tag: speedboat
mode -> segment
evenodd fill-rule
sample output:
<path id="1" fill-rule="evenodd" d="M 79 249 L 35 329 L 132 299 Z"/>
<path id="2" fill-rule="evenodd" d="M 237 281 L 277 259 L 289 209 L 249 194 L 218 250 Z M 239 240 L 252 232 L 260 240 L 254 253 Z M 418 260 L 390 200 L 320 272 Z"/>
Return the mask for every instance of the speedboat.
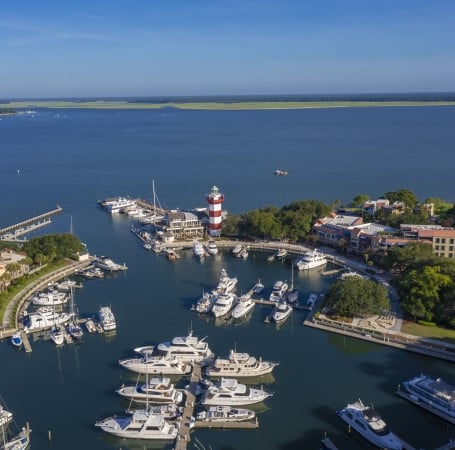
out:
<path id="1" fill-rule="evenodd" d="M 95 322 L 93 318 L 88 318 L 85 323 L 85 325 L 87 329 L 88 332 L 92 334 L 96 332 L 97 330 Z"/>
<path id="2" fill-rule="evenodd" d="M 217 294 L 211 292 L 209 293 L 203 293 L 202 297 L 198 300 L 196 307 L 196 311 L 199 313 L 203 314 L 210 313 L 217 299 Z"/>
<path id="3" fill-rule="evenodd" d="M 455 425 L 455 385 L 444 379 L 422 374 L 406 381 L 402 383 L 405 389 L 409 395 L 409 399 L 414 403 L 444 418 Z"/>
<path id="4" fill-rule="evenodd" d="M 244 246 L 240 243 L 237 243 L 232 250 L 232 252 L 235 256 L 236 255 L 241 252 L 241 251 L 243 247 Z"/>
<path id="5" fill-rule="evenodd" d="M 325 255 L 316 249 L 312 250 L 314 251 L 309 251 L 305 252 L 302 256 L 295 261 L 294 264 L 299 270 L 307 270 L 319 267 L 324 265 L 327 263 L 327 259 Z"/>
<path id="6" fill-rule="evenodd" d="M 218 295 L 214 304 L 212 310 L 213 315 L 217 318 L 226 315 L 233 307 L 236 300 L 235 294 L 231 292 L 226 292 L 228 293 L 223 293 Z"/>
<path id="7" fill-rule="evenodd" d="M 175 389 L 174 385 L 168 377 L 161 377 L 157 378 L 151 378 L 148 383 L 134 386 L 123 386 L 115 391 L 122 396 L 138 403 L 163 404 L 180 404 L 183 399 L 183 395 L 181 391 Z"/>
<path id="8" fill-rule="evenodd" d="M 400 439 L 395 434 L 391 432 L 385 422 L 380 416 L 372 407 L 365 406 L 360 399 L 357 402 L 349 404 L 344 408 L 336 413 L 337 415 L 366 439 L 373 444 L 383 449 L 394 450 L 401 450 L 403 447 Z"/>
<path id="9" fill-rule="evenodd" d="M 280 301 L 276 306 L 273 311 L 272 314 L 272 320 L 277 323 L 285 321 L 291 314 L 293 310 L 293 308 L 285 301 Z"/>
<path id="10" fill-rule="evenodd" d="M 269 299 L 274 302 L 278 303 L 282 300 L 283 300 L 286 293 L 288 289 L 288 284 L 285 282 L 278 280 L 280 281 L 276 281 L 274 285 L 271 293 Z"/>
<path id="11" fill-rule="evenodd" d="M 259 403 L 273 395 L 261 389 L 251 388 L 244 384 L 240 384 L 236 378 L 221 378 L 220 382 L 210 384 L 201 399 L 201 405 L 214 406 L 222 405 L 235 406 Z"/>
<path id="12" fill-rule="evenodd" d="M 235 289 L 236 286 L 238 281 L 237 277 L 229 277 L 225 268 L 224 267 L 221 271 L 220 277 L 217 285 L 214 291 L 218 294 L 222 294 L 226 293 L 231 292 Z"/>
<path id="13" fill-rule="evenodd" d="M 288 290 L 286 298 L 288 303 L 292 304 L 296 304 L 298 300 L 299 296 L 299 293 L 298 289 L 294 288 L 289 290 Z"/>
<path id="14" fill-rule="evenodd" d="M 256 284 L 253 289 L 254 293 L 258 295 L 262 293 L 264 289 L 264 285 L 261 283 L 260 278 Z"/>
<path id="15" fill-rule="evenodd" d="M 50 337 L 55 344 L 55 345 L 60 346 L 58 345 L 63 345 L 64 341 L 64 335 L 62 331 L 59 326 L 55 326 L 51 328 L 50 333 Z"/>
<path id="16" fill-rule="evenodd" d="M 261 357 L 258 359 L 246 353 L 241 353 L 231 350 L 229 354 L 228 358 L 216 358 L 214 362 L 208 366 L 205 371 L 206 375 L 216 377 L 227 377 L 231 376 L 240 377 L 252 377 L 261 376 L 270 373 L 279 363 L 267 361 L 263 361 Z"/>
<path id="17" fill-rule="evenodd" d="M 120 360 L 119 364 L 126 369 L 139 374 L 152 374 L 175 375 L 183 375 L 191 372 L 191 365 L 181 360 L 173 355 L 157 355 L 152 352 L 144 352 L 143 356 L 139 357 Z"/>
<path id="18" fill-rule="evenodd" d="M 206 410 L 199 412 L 196 416 L 196 420 L 199 420 L 209 422 L 223 421 L 224 422 L 236 422 L 252 420 L 254 419 L 256 415 L 254 411 L 248 409 L 240 408 L 236 408 L 229 406 L 211 406 Z"/>
<path id="19" fill-rule="evenodd" d="M 318 299 L 318 295 L 314 293 L 311 293 L 308 298 L 306 303 L 308 308 L 311 310 L 314 306 L 314 305 Z"/>
<path id="20" fill-rule="evenodd" d="M 176 357 L 180 360 L 186 362 L 196 362 L 207 363 L 213 360 L 214 354 L 210 349 L 204 338 L 200 339 L 192 334 L 191 330 L 187 336 L 181 336 L 175 337 L 170 341 L 166 341 L 158 344 L 157 349 L 162 353 L 167 355 Z"/>
<path id="21" fill-rule="evenodd" d="M 166 421 L 163 415 L 154 413 L 147 410 L 136 410 L 131 415 L 123 417 L 117 415 L 102 420 L 95 423 L 95 426 L 100 427 L 103 431 L 122 438 L 127 438 L 153 440 L 173 440 L 177 437 L 178 431 L 177 427 Z"/>
<path id="22" fill-rule="evenodd" d="M 66 279 L 56 284 L 55 286 L 58 290 L 65 291 L 69 291 L 71 288 L 76 286 L 76 281 L 68 279 Z"/>
<path id="23" fill-rule="evenodd" d="M 21 348 L 23 344 L 23 340 L 21 335 L 20 332 L 15 332 L 11 337 L 11 343 L 15 348 L 19 349 Z"/>
<path id="24" fill-rule="evenodd" d="M 279 248 L 275 254 L 275 257 L 280 259 L 286 257 L 288 253 L 286 249 L 284 249 L 280 248 L 280 250 Z"/>
<path id="25" fill-rule="evenodd" d="M 240 296 L 237 303 L 232 310 L 231 314 L 234 319 L 238 319 L 245 316 L 246 315 L 254 308 L 255 304 L 254 300 L 252 299 L 250 295 L 245 294 L 241 296 Z"/>
<path id="26" fill-rule="evenodd" d="M 218 253 L 218 249 L 215 241 L 213 240 L 209 240 L 206 247 L 208 253 L 213 256 L 217 254 Z"/>
<path id="27" fill-rule="evenodd" d="M 112 312 L 110 307 L 106 306 L 101 306 L 98 313 L 99 321 L 99 322 L 104 331 L 111 331 L 116 329 L 116 322 L 114 314 Z"/>
<path id="28" fill-rule="evenodd" d="M 198 258 L 203 258 L 205 255 L 205 250 L 201 242 L 200 242 L 196 239 L 195 241 L 194 239 L 193 245 L 192 252 L 193 250 L 193 255 Z"/>

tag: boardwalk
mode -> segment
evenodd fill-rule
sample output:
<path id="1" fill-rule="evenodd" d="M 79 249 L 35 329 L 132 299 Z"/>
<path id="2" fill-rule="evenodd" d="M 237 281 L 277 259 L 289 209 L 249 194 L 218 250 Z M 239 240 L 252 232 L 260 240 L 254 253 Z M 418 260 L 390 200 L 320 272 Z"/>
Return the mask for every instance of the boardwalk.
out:
<path id="1" fill-rule="evenodd" d="M 0 240 L 16 240 L 20 236 L 51 223 L 51 217 L 62 212 L 62 208 L 58 205 L 56 209 L 28 219 L 10 226 L 0 229 Z"/>

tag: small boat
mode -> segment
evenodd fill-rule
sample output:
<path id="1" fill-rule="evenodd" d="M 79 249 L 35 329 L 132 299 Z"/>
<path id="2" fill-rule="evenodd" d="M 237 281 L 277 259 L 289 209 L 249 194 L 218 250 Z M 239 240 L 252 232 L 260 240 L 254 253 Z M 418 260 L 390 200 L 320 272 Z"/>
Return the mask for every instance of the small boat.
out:
<path id="1" fill-rule="evenodd" d="M 152 245 L 149 243 L 147 242 L 143 244 L 143 247 L 147 250 L 152 250 Z"/>
<path id="2" fill-rule="evenodd" d="M 220 377 L 224 377 L 235 376 L 236 378 L 241 377 L 252 377 L 261 376 L 269 373 L 280 363 L 268 361 L 264 361 L 260 358 L 258 359 L 246 353 L 241 353 L 231 350 L 229 354 L 228 358 L 216 358 L 215 361 L 206 368 L 205 372 L 207 376 Z"/>
<path id="3" fill-rule="evenodd" d="M 98 315 L 99 318 L 99 322 L 104 331 L 112 331 L 116 329 L 116 322 L 114 314 L 112 312 L 111 308 L 107 306 L 103 306 L 105 307 L 100 307 Z"/>
<path id="4" fill-rule="evenodd" d="M 318 299 L 318 294 L 312 293 L 311 293 L 308 298 L 306 302 L 307 308 L 311 310 L 314 306 L 314 305 Z"/>
<path id="5" fill-rule="evenodd" d="M 11 337 L 11 343 L 14 347 L 18 349 L 22 348 L 23 344 L 22 336 L 21 336 L 20 332 L 15 332 Z"/>
<path id="6" fill-rule="evenodd" d="M 2 427 L 9 423 L 13 418 L 13 413 L 3 408 L 3 407 L 0 403 L 0 426 Z"/>
<path id="7" fill-rule="evenodd" d="M 196 239 L 195 239 L 193 243 L 193 246 L 192 251 L 194 256 L 198 258 L 203 258 L 205 255 L 205 250 L 201 242 Z"/>
<path id="8" fill-rule="evenodd" d="M 117 393 L 122 396 L 138 403 L 163 404 L 175 404 L 177 405 L 181 403 L 183 399 L 183 395 L 181 391 L 176 389 L 170 378 L 164 377 L 160 377 L 158 378 L 152 378 L 145 384 L 133 386 L 123 386 L 116 390 Z"/>
<path id="9" fill-rule="evenodd" d="M 243 259 L 247 259 L 249 255 L 248 248 L 243 248 L 239 254 L 237 256 Z"/>
<path id="10" fill-rule="evenodd" d="M 281 259 L 287 256 L 288 253 L 286 249 L 278 249 L 275 255 L 276 258 Z"/>
<path id="11" fill-rule="evenodd" d="M 103 430 L 103 431 L 122 438 L 128 438 L 150 440 L 158 440 L 162 441 L 167 440 L 175 440 L 178 433 L 178 428 L 166 421 L 164 416 L 160 414 L 155 414 L 148 410 L 136 410 L 131 415 L 124 417 L 118 415 L 104 419 L 95 423 L 95 425 Z"/>
<path id="12" fill-rule="evenodd" d="M 217 254 L 218 253 L 218 249 L 215 241 L 213 240 L 209 240 L 206 247 L 208 253 L 213 256 Z"/>
<path id="13" fill-rule="evenodd" d="M 201 398 L 201 405 L 214 406 L 222 405 L 235 406 L 259 403 L 273 395 L 261 389 L 251 388 L 244 384 L 240 384 L 236 378 L 221 378 L 220 383 L 211 383 Z"/>
<path id="14" fill-rule="evenodd" d="M 127 414 L 133 414 L 137 411 L 147 412 L 153 414 L 159 414 L 163 416 L 166 420 L 175 419 L 183 413 L 183 407 L 179 407 L 177 404 L 170 404 L 154 405 L 146 406 L 146 408 L 141 408 L 127 409 Z"/>
<path id="15" fill-rule="evenodd" d="M 286 176 L 288 175 L 288 171 L 277 169 L 276 169 L 274 173 L 276 174 L 274 175 L 282 176 Z"/>
<path id="16" fill-rule="evenodd" d="M 133 351 L 138 354 L 143 355 L 148 354 L 153 354 L 155 351 L 155 346 L 148 345 L 146 346 L 142 346 L 134 348 Z"/>
<path id="17" fill-rule="evenodd" d="M 209 422 L 223 421 L 224 422 L 236 422 L 252 420 L 254 419 L 256 415 L 254 411 L 247 409 L 238 408 L 234 408 L 229 406 L 213 406 L 206 410 L 199 412 L 196 416 L 196 420 L 199 420 Z"/>
<path id="18" fill-rule="evenodd" d="M 205 314 L 210 313 L 217 299 L 217 294 L 211 292 L 209 293 L 203 293 L 202 297 L 197 302 L 195 310 L 199 313 L 201 314 Z"/>
<path id="19" fill-rule="evenodd" d="M 236 255 L 241 252 L 241 251 L 243 247 L 244 246 L 240 243 L 238 243 L 233 247 L 232 252 L 235 256 Z"/>
<path id="20" fill-rule="evenodd" d="M 67 330 L 69 334 L 74 340 L 78 341 L 82 340 L 84 334 L 82 328 L 77 322 L 78 321 L 71 321 L 67 326 Z"/>
<path id="21" fill-rule="evenodd" d="M 253 289 L 254 293 L 258 295 L 262 293 L 264 289 L 264 285 L 261 283 L 260 278 L 256 284 Z"/>
<path id="22" fill-rule="evenodd" d="M 55 285 L 56 288 L 61 291 L 69 291 L 73 286 L 73 288 L 76 287 L 76 281 L 68 279 L 66 279 L 60 282 Z"/>
<path id="23" fill-rule="evenodd" d="M 276 306 L 273 311 L 272 314 L 272 320 L 277 323 L 284 322 L 285 320 L 289 318 L 292 313 L 293 309 L 286 301 L 280 301 Z"/>
<path id="24" fill-rule="evenodd" d="M 51 328 L 50 333 L 50 337 L 55 344 L 55 345 L 59 346 L 64 344 L 64 335 L 62 331 L 59 326 L 55 326 Z"/>
<path id="25" fill-rule="evenodd" d="M 85 323 L 85 325 L 87 329 L 88 332 L 91 333 L 91 334 L 96 333 L 97 329 L 95 322 L 93 319 L 94 318 L 88 318 Z"/>
<path id="26" fill-rule="evenodd" d="M 360 399 L 357 402 L 349 404 L 337 413 L 339 417 L 371 443 L 382 449 L 395 450 L 401 450 L 403 446 L 400 439 L 393 433 L 390 430 L 385 422 L 380 416 L 372 407 L 365 406 Z"/>

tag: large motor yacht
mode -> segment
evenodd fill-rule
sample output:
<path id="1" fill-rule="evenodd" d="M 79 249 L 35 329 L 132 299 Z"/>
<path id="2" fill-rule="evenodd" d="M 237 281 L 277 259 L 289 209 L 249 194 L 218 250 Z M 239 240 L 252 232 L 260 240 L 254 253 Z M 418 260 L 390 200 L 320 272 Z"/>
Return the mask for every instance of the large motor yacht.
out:
<path id="1" fill-rule="evenodd" d="M 276 281 L 274 285 L 271 293 L 269 298 L 270 300 L 271 301 L 279 303 L 282 299 L 283 300 L 288 289 L 288 284 L 285 282 L 278 280 L 280 281 Z"/>
<path id="2" fill-rule="evenodd" d="M 205 410 L 198 413 L 195 420 L 199 420 L 207 422 L 236 422 L 253 420 L 256 416 L 255 412 L 249 409 L 240 408 L 236 408 L 229 406 L 213 406 Z"/>
<path id="3" fill-rule="evenodd" d="M 261 389 L 251 388 L 244 384 L 240 384 L 236 378 L 222 378 L 219 383 L 211 383 L 201 398 L 201 405 L 214 406 L 223 405 L 234 406 L 260 403 L 273 395 Z"/>
<path id="4" fill-rule="evenodd" d="M 402 383 L 409 396 L 409 400 L 418 405 L 442 417 L 451 423 L 455 425 L 455 385 L 444 379 L 422 374 Z"/>
<path id="5" fill-rule="evenodd" d="M 337 413 L 337 415 L 367 440 L 382 449 L 395 450 L 400 450 L 403 448 L 400 440 L 395 434 L 390 431 L 385 422 L 375 410 L 371 407 L 364 405 L 360 399 L 356 402 L 348 405 Z"/>
<path id="6" fill-rule="evenodd" d="M 183 395 L 181 391 L 176 389 L 170 379 L 166 377 L 161 377 L 157 378 L 151 378 L 148 383 L 132 386 L 123 386 L 116 390 L 118 394 L 126 398 L 134 401 L 138 403 L 163 404 L 180 404 L 183 399 Z"/>
<path id="7" fill-rule="evenodd" d="M 218 295 L 214 304 L 212 308 L 212 312 L 215 317 L 220 317 L 225 315 L 233 308 L 235 304 L 236 298 L 235 294 L 231 292 L 226 293 Z"/>
<path id="8" fill-rule="evenodd" d="M 102 306 L 99 310 L 98 316 L 99 318 L 99 322 L 104 331 L 112 331 L 116 329 L 116 322 L 114 314 L 112 312 L 111 308 L 107 306 Z"/>
<path id="9" fill-rule="evenodd" d="M 316 249 L 306 252 L 298 259 L 294 263 L 298 270 L 307 270 L 323 266 L 327 263 L 327 259 L 325 255 Z"/>
<path id="10" fill-rule="evenodd" d="M 276 306 L 273 311 L 272 314 L 272 320 L 277 323 L 284 322 L 292 313 L 293 309 L 291 305 L 285 301 L 280 301 Z"/>
<path id="11" fill-rule="evenodd" d="M 139 374 L 185 375 L 191 372 L 191 365 L 172 355 L 157 355 L 152 351 L 144 351 L 141 357 L 132 358 L 120 360 L 119 364 L 126 369 Z"/>
<path id="12" fill-rule="evenodd" d="M 250 295 L 245 294 L 240 296 L 237 303 L 232 310 L 231 314 L 234 319 L 239 319 L 245 316 L 254 308 L 255 304 L 254 300 L 252 299 Z"/>
<path id="13" fill-rule="evenodd" d="M 214 291 L 218 294 L 222 294 L 234 291 L 238 281 L 237 277 L 229 277 L 229 276 L 225 268 L 222 268 L 220 276 L 219 281 Z"/>
<path id="14" fill-rule="evenodd" d="M 246 353 L 241 353 L 231 350 L 227 358 L 216 358 L 214 362 L 206 368 L 206 373 L 208 376 L 219 377 L 224 377 L 235 376 L 236 378 L 241 377 L 252 377 L 261 376 L 270 373 L 279 363 L 276 362 L 264 361 L 260 358 L 258 359 Z"/>

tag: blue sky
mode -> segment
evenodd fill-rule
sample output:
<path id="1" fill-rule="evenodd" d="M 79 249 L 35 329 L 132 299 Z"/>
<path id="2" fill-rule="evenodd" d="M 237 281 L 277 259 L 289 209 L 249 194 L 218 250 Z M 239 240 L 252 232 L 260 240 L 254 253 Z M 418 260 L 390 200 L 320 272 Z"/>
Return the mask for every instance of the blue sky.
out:
<path id="1" fill-rule="evenodd" d="M 121 0 L 97 0 L 57 1 L 16 0 L 0 2 L 0 47 L 2 67 L 0 71 L 0 98 L 27 98 L 97 96 L 136 96 L 348 93 L 393 92 L 455 92 L 455 0 Z"/>

